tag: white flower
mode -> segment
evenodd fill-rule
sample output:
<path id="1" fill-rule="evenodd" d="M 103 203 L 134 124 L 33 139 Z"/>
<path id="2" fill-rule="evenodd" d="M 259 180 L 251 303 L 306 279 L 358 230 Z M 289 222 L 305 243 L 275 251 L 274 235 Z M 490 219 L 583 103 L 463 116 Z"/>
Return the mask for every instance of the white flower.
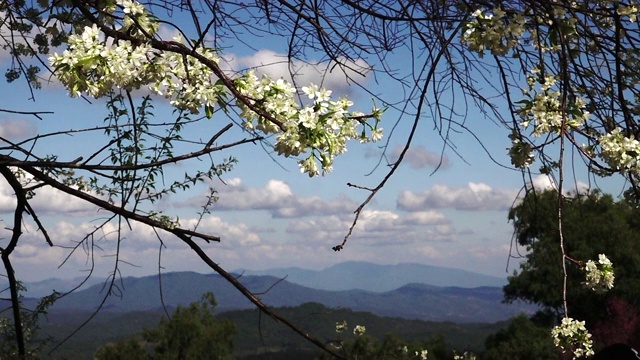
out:
<path id="1" fill-rule="evenodd" d="M 135 1 L 129 0 L 118 0 L 116 4 L 123 6 L 123 12 L 126 14 L 133 16 L 144 13 L 145 10 L 143 5 Z"/>
<path id="2" fill-rule="evenodd" d="M 335 328 L 337 333 L 341 333 L 345 330 L 347 329 L 347 322 L 345 321 L 341 321 L 343 322 L 337 322 Z"/>
<path id="3" fill-rule="evenodd" d="M 319 173 L 316 162 L 313 155 L 311 155 L 306 159 L 302 161 L 299 161 L 299 165 L 301 173 L 306 173 L 311 177 L 318 175 Z"/>
<path id="4" fill-rule="evenodd" d="M 313 110 L 315 109 L 308 107 L 304 107 L 299 113 L 299 120 L 302 125 L 307 128 L 315 128 L 318 118 L 318 114 Z"/>
<path id="5" fill-rule="evenodd" d="M 322 103 L 328 101 L 329 101 L 331 93 L 333 92 L 331 90 L 327 90 L 324 88 L 323 88 L 318 91 L 316 95 L 317 97 L 316 102 L 318 103 Z"/>
<path id="6" fill-rule="evenodd" d="M 454 360 L 476 360 L 476 355 L 471 352 L 466 351 L 461 355 L 457 354 L 454 350 Z"/>
<path id="7" fill-rule="evenodd" d="M 585 286 L 586 286 L 596 292 L 605 292 L 613 288 L 615 277 L 612 262 L 603 254 L 599 254 L 599 259 L 597 264 L 592 260 L 587 261 L 584 267 L 584 269 L 586 276 Z"/>
<path id="8" fill-rule="evenodd" d="M 309 99 L 314 99 L 316 96 L 318 90 L 318 86 L 314 84 L 310 84 L 309 86 L 305 86 L 301 88 L 303 92 L 303 93 L 307 95 Z"/>
<path id="9" fill-rule="evenodd" d="M 636 172 L 640 171 L 640 142 L 632 134 L 628 137 L 623 134 L 621 128 L 616 128 L 611 132 L 600 136 L 598 140 L 601 150 L 601 157 L 615 170 L 622 172 L 632 171 Z"/>
<path id="10" fill-rule="evenodd" d="M 427 360 L 427 358 L 428 350 L 425 349 L 420 351 L 415 351 L 415 355 L 420 357 L 421 360 Z"/>
<path id="11" fill-rule="evenodd" d="M 376 142 L 382 139 L 382 128 L 377 128 L 373 130 L 371 134 L 371 140 L 372 142 Z"/>
<path id="12" fill-rule="evenodd" d="M 550 74 L 545 75 L 539 84 L 539 69 L 535 68 L 530 72 L 533 74 L 527 77 L 529 88 L 525 93 L 528 98 L 519 102 L 521 105 L 518 111 L 521 118 L 520 124 L 523 128 L 527 128 L 530 124 L 534 125 L 533 136 L 544 136 L 550 133 L 559 133 L 563 130 L 577 129 L 583 126 L 588 119 L 590 114 L 586 109 L 586 102 L 583 98 L 577 97 L 571 101 L 563 99 L 562 91 L 550 89 L 555 85 L 557 77 Z M 536 89 L 538 82 L 540 90 Z"/>
<path id="13" fill-rule="evenodd" d="M 525 31 L 525 21 L 524 17 L 516 15 L 510 17 L 506 15 L 505 11 L 499 8 L 495 8 L 490 12 L 484 12 L 479 9 L 472 13 L 472 19 L 466 24 L 466 28 L 461 37 L 461 42 L 471 50 L 478 52 L 482 57 L 485 49 L 489 50 L 495 55 L 504 55 L 519 43 Z"/>
<path id="14" fill-rule="evenodd" d="M 565 316 L 560 324 L 552 329 L 551 333 L 555 346 L 561 348 L 563 352 L 572 351 L 574 359 L 582 357 L 588 357 L 594 355 L 594 352 L 592 346 L 591 334 L 587 331 L 584 321 L 579 321 Z"/>
<path id="15" fill-rule="evenodd" d="M 359 336 L 361 336 L 365 334 L 366 330 L 365 326 L 361 325 L 356 325 L 356 326 L 353 331 L 354 335 Z"/>

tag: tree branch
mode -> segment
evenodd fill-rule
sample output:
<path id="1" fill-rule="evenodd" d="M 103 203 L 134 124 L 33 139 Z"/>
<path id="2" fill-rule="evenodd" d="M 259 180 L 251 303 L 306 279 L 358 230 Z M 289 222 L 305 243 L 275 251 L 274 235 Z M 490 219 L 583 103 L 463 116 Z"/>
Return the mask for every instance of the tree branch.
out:
<path id="1" fill-rule="evenodd" d="M 4 248 L 0 248 L 1 255 L 0 256 L 4 265 L 9 282 L 16 342 L 18 347 L 18 356 L 23 359 L 26 353 L 25 348 L 24 332 L 22 327 L 21 310 L 19 299 L 18 283 L 9 257 L 16 247 L 22 232 L 22 225 L 23 213 L 26 211 L 27 203 L 26 195 L 20 183 L 13 172 L 9 168 L 4 166 L 0 166 L 0 173 L 7 181 L 13 190 L 17 201 L 16 208 L 14 211 L 14 220 L 11 238 L 8 245 Z"/>

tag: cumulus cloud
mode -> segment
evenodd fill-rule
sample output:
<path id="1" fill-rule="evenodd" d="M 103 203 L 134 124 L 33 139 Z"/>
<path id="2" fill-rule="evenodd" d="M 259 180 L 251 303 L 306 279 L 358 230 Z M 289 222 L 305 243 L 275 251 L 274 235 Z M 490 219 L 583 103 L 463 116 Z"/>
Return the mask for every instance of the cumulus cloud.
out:
<path id="1" fill-rule="evenodd" d="M 222 238 L 221 242 L 221 246 L 228 248 L 247 247 L 257 246 L 261 241 L 259 235 L 251 230 L 247 225 L 242 223 L 236 224 L 229 223 L 218 217 L 214 216 L 206 216 L 200 223 L 198 230 L 200 232 L 218 235 Z M 193 228 L 197 222 L 196 218 L 185 221 L 181 221 L 181 226 L 188 228 Z"/>
<path id="2" fill-rule="evenodd" d="M 541 174 L 534 177 L 531 184 L 535 190 L 541 190 L 539 191 L 550 190 L 556 190 L 557 186 L 555 181 L 550 175 Z M 569 195 L 569 194 L 578 192 L 583 194 L 589 190 L 589 185 L 585 183 L 580 181 L 576 181 L 569 184 L 565 183 L 565 186 L 563 186 L 565 194 Z M 566 185 L 569 185 L 568 190 Z"/>
<path id="3" fill-rule="evenodd" d="M 556 189 L 555 181 L 549 176 L 547 175 L 542 174 L 535 176 L 532 180 L 532 185 L 534 189 L 539 190 L 547 190 Z"/>
<path id="4" fill-rule="evenodd" d="M 425 241 L 452 241 L 456 231 L 448 220 L 441 214 L 434 211 L 421 212 L 407 215 L 402 215 L 391 211 L 381 210 L 364 210 L 361 214 L 357 225 L 352 236 L 357 241 L 364 241 L 368 244 L 387 245 Z M 352 217 L 328 216 L 310 219 L 295 219 L 290 222 L 285 232 L 320 242 L 336 244 L 343 238 L 351 225 Z"/>
<path id="5" fill-rule="evenodd" d="M 437 208 L 452 208 L 458 210 L 505 210 L 510 208 L 518 192 L 510 189 L 494 189 L 487 184 L 470 182 L 466 187 L 452 187 L 445 185 L 435 185 L 430 189 L 418 193 L 407 190 L 401 192 L 397 200 L 397 204 L 398 208 L 411 212 Z"/>
<path id="6" fill-rule="evenodd" d="M 99 222 L 79 221 L 74 222 L 63 220 L 47 226 L 47 231 L 55 246 L 49 247 L 41 234 L 32 223 L 25 223 L 22 236 L 14 253 L 15 263 L 26 268 L 25 272 L 33 272 L 37 268 L 55 269 L 64 262 L 67 262 L 60 271 L 64 273 L 76 273 L 95 266 L 98 276 L 104 276 L 112 271 L 115 265 L 116 254 L 125 275 L 132 271 L 142 271 L 147 274 L 157 271 L 158 253 L 162 239 L 163 264 L 176 264 L 174 270 L 198 269 L 206 271 L 198 257 L 188 246 L 175 237 L 164 232 L 136 222 L 124 224 L 119 235 L 116 221 L 108 223 L 98 229 Z M 254 253 L 254 249 L 264 245 L 259 235 L 250 229 L 248 225 L 241 223 L 231 223 L 215 216 L 205 216 L 199 224 L 198 231 L 221 237 L 221 243 L 202 244 L 203 250 L 212 251 L 212 256 L 219 257 L 221 251 L 225 252 L 225 257 L 232 258 L 234 253 L 241 257 L 246 253 Z M 5 246 L 11 235 L 9 230 L 5 229 L 0 232 L 0 246 Z M 181 219 L 181 226 L 194 229 L 197 219 Z M 52 272 L 47 272 L 47 277 L 54 276 Z M 30 273 L 29 277 L 38 275 Z M 29 266 L 36 267 L 29 270 Z M 76 251 L 71 250 L 77 246 Z"/>
<path id="7" fill-rule="evenodd" d="M 256 246 L 261 242 L 260 236 L 245 223 L 232 223 L 214 215 L 206 215 L 198 222 L 197 218 L 180 219 L 180 227 L 188 229 L 196 229 L 196 223 L 198 232 L 220 237 L 221 241 L 214 246 L 218 248 L 235 248 L 239 249 Z M 123 245 L 132 250 L 135 259 L 135 252 L 151 249 L 158 249 L 160 238 L 166 243 L 181 242 L 163 231 L 137 222 L 132 222 L 121 230 Z M 77 224 L 66 222 L 59 222 L 53 232 L 63 234 L 65 239 L 74 239 L 78 241 L 88 234 L 95 230 L 95 225 L 85 222 Z M 115 222 L 107 223 L 92 239 L 106 243 L 102 246 L 106 251 L 113 250 L 118 230 Z"/>
<path id="8" fill-rule="evenodd" d="M 452 241 L 457 231 L 456 231 L 455 227 L 450 224 L 441 224 L 427 229 L 426 237 L 432 241 L 441 242 L 448 241 Z"/>
<path id="9" fill-rule="evenodd" d="M 428 150 L 422 146 L 418 146 L 409 148 L 402 161 L 407 164 L 412 168 L 416 169 L 420 169 L 428 167 L 446 169 L 449 165 L 449 159 L 446 155 L 442 155 Z M 398 146 L 393 149 L 391 155 L 392 163 L 396 162 L 400 155 L 404 147 L 402 146 Z"/>
<path id="10" fill-rule="evenodd" d="M 434 225 L 448 223 L 448 221 L 443 214 L 432 210 L 427 211 L 419 211 L 407 214 L 402 217 L 403 224 L 410 225 Z"/>
<path id="11" fill-rule="evenodd" d="M 326 200 L 318 196 L 300 197 L 294 194 L 288 184 L 280 180 L 269 180 L 263 188 L 251 188 L 244 185 L 238 177 L 227 181 L 225 185 L 217 185 L 220 190 L 219 199 L 212 208 L 213 211 L 226 210 L 238 211 L 261 210 L 267 211 L 275 218 L 295 218 L 309 216 L 352 213 L 359 204 L 343 195 L 331 200 Z M 190 200 L 179 204 L 179 206 L 190 206 L 194 202 Z"/>
<path id="12" fill-rule="evenodd" d="M 47 186 L 39 189 L 35 190 L 35 196 L 28 202 L 38 214 L 55 215 L 84 216 L 96 213 L 97 208 L 93 205 L 87 202 L 66 194 L 60 191 Z M 0 179 L 0 213 L 5 213 L 15 211 L 16 201 L 13 190 L 6 181 Z"/>
<path id="13" fill-rule="evenodd" d="M 262 49 L 250 56 L 238 57 L 231 55 L 226 56 L 228 70 L 236 70 L 246 68 L 256 69 L 257 72 L 276 79 L 281 77 L 290 82 L 294 82 L 299 86 L 304 86 L 313 83 L 332 90 L 338 95 L 348 95 L 351 90 L 349 86 L 350 82 L 361 82 L 365 79 L 371 68 L 363 59 L 352 61 L 339 57 L 339 62 L 347 64 L 345 68 L 329 62 L 307 63 L 295 59 L 290 63 L 287 55 L 278 53 L 271 50 Z"/>

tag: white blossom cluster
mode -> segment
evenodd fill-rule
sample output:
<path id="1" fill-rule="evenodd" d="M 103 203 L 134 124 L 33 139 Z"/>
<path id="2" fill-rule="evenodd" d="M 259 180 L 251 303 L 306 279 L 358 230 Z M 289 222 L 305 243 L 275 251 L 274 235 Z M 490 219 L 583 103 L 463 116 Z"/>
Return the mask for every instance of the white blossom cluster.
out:
<path id="1" fill-rule="evenodd" d="M 415 357 L 421 360 L 427 360 L 428 358 L 428 350 L 426 349 L 419 349 L 414 352 Z M 401 349 L 403 354 L 407 354 L 409 353 L 409 349 L 405 344 Z"/>
<path id="2" fill-rule="evenodd" d="M 146 11 L 143 5 L 135 1 L 131 0 L 117 0 L 117 4 L 122 6 L 123 8 L 123 12 L 126 14 L 134 17 L 138 15 L 144 14 Z"/>
<path id="3" fill-rule="evenodd" d="M 631 171 L 636 172 L 640 172 L 640 142 L 633 135 L 625 136 L 620 128 L 617 128 L 612 131 L 599 137 L 598 141 L 601 149 L 601 157 L 614 169 L 621 172 Z"/>
<path id="4" fill-rule="evenodd" d="M 56 53 L 48 59 L 56 71 L 56 75 L 69 90 L 71 96 L 76 97 L 85 92 L 96 98 L 102 96 L 112 88 L 136 89 L 157 79 L 159 73 L 166 68 L 167 64 L 161 63 L 159 54 L 155 53 L 147 43 L 142 43 L 134 45 L 128 40 L 108 41 L 103 36 L 95 23 L 92 27 L 86 27 L 78 34 L 70 35 L 68 39 L 68 48 L 60 55 Z M 119 0 L 115 3 L 123 8 L 124 23 L 121 29 L 136 37 L 152 36 L 157 32 L 159 25 L 154 16 L 148 13 L 141 3 L 130 0 Z M 116 9 L 115 5 L 104 10 L 112 14 Z"/>
<path id="5" fill-rule="evenodd" d="M 472 15 L 472 19 L 465 24 L 466 30 L 461 36 L 461 40 L 469 49 L 477 52 L 482 56 L 487 48 L 493 55 L 503 55 L 518 44 L 524 32 L 525 26 L 525 18 L 521 15 L 509 16 L 500 8 L 495 8 L 490 12 L 484 12 L 481 10 L 476 10 Z"/>
<path id="6" fill-rule="evenodd" d="M 146 86 L 152 91 L 169 99 L 174 107 L 196 114 L 204 107 L 207 116 L 212 117 L 214 107 L 227 93 L 227 88 L 221 79 L 217 79 L 212 69 L 194 56 L 153 49 L 147 37 L 156 33 L 159 24 L 140 3 L 130 0 L 118 0 L 117 4 L 121 7 L 124 19 L 122 29 L 142 35 L 136 43 L 121 39 L 115 40 L 104 37 L 97 25 L 86 27 L 82 32 L 69 36 L 68 49 L 61 54 L 55 54 L 49 58 L 56 75 L 74 97 L 86 93 L 97 98 L 114 88 L 130 90 Z M 323 174 L 331 171 L 335 156 L 346 152 L 346 140 L 357 139 L 361 142 L 376 141 L 382 138 L 382 128 L 377 126 L 383 110 L 374 108 L 370 115 L 348 110 L 354 104 L 346 98 L 331 100 L 331 91 L 312 84 L 300 90 L 313 102 L 308 106 L 301 106 L 295 101 L 298 91 L 283 79 L 273 80 L 265 76 L 259 78 L 251 71 L 232 81 L 243 98 L 237 100 L 245 126 L 259 130 L 266 134 L 278 134 L 275 145 L 276 152 L 287 157 L 310 153 L 307 158 L 298 162 L 302 172 L 314 177 L 320 173 L 318 161 Z M 214 50 L 201 46 L 192 51 L 215 64 L 221 59 Z M 366 121 L 374 118 L 373 126 Z M 175 38 L 173 42 L 181 42 L 181 38 Z M 106 11 L 116 11 L 115 7 Z"/>
<path id="7" fill-rule="evenodd" d="M 71 35 L 68 42 L 69 48 L 60 55 L 56 53 L 49 59 L 56 71 L 56 75 L 69 90 L 71 96 L 79 96 L 85 92 L 96 98 L 101 97 L 114 87 L 128 90 L 137 89 L 144 85 L 149 85 L 150 90 L 171 100 L 171 104 L 181 109 L 187 109 L 193 113 L 198 113 L 200 108 L 211 109 L 224 91 L 222 85 L 212 84 L 213 71 L 193 57 L 174 53 L 159 52 L 143 42 L 134 46 L 130 41 L 122 40 L 115 42 L 109 42 L 103 39 L 98 28 L 95 24 L 91 27 L 86 27 L 82 33 Z M 219 58 L 212 49 L 200 48 L 196 52 L 214 62 L 218 62 Z M 173 41 L 181 41 L 178 37 Z"/>
<path id="8" fill-rule="evenodd" d="M 582 357 L 589 357 L 594 355 L 594 352 L 592 348 L 593 343 L 591 339 L 591 335 L 586 328 L 584 321 L 579 321 L 568 317 L 564 317 L 560 325 L 556 326 L 552 329 L 551 333 L 555 346 L 561 348 L 563 352 L 572 351 L 574 359 Z"/>
<path id="9" fill-rule="evenodd" d="M 337 333 L 341 333 L 348 329 L 348 326 L 346 320 L 344 320 L 340 322 L 336 322 L 336 326 L 335 329 Z M 356 325 L 353 330 L 353 334 L 357 336 L 361 336 L 365 334 L 366 332 L 366 327 L 363 325 Z"/>
<path id="10" fill-rule="evenodd" d="M 562 129 L 567 130 L 583 127 L 591 114 L 586 110 L 586 103 L 584 99 L 580 97 L 571 97 L 567 96 L 563 99 L 564 94 L 560 91 L 556 89 L 557 77 L 551 74 L 540 75 L 540 69 L 534 68 L 529 76 L 527 76 L 528 90 L 523 90 L 523 92 L 528 98 L 520 101 L 521 106 L 518 111 L 522 119 L 521 124 L 522 128 L 527 128 L 532 122 L 534 126 L 533 135 L 540 136 L 552 133 L 560 133 Z"/>
<path id="11" fill-rule="evenodd" d="M 457 354 L 455 351 L 453 359 L 456 360 L 475 360 L 477 359 L 476 355 L 471 352 L 466 351 L 462 354 Z"/>
<path id="12" fill-rule="evenodd" d="M 599 258 L 597 262 L 590 260 L 586 262 L 584 269 L 586 276 L 585 286 L 596 292 L 605 292 L 613 288 L 615 277 L 612 262 L 603 254 L 599 254 Z"/>
<path id="13" fill-rule="evenodd" d="M 69 48 L 60 55 L 56 53 L 48 59 L 56 70 L 56 75 L 68 89 L 71 96 L 77 97 L 86 92 L 95 98 L 102 96 L 114 87 L 130 89 L 137 88 L 142 84 L 150 81 L 149 57 L 151 50 L 148 46 L 142 45 L 134 47 L 129 41 L 120 41 L 116 44 L 107 44 L 102 38 L 98 28 L 95 24 L 91 27 L 85 27 L 83 33 L 71 35 L 68 40 Z"/>
<path id="14" fill-rule="evenodd" d="M 366 330 L 365 326 L 363 325 L 356 325 L 353 330 L 353 334 L 357 336 L 361 336 L 365 334 Z"/>
<path id="15" fill-rule="evenodd" d="M 627 16 L 629 21 L 632 22 L 636 22 L 638 14 L 640 11 L 637 4 L 629 3 L 631 4 L 627 5 L 622 4 L 618 6 L 616 12 L 617 10 L 618 15 L 623 16 Z"/>
<path id="16" fill-rule="evenodd" d="M 562 129 L 578 128 L 583 125 L 589 116 L 589 112 L 585 111 L 586 104 L 583 98 L 577 97 L 572 101 L 568 101 L 563 108 L 562 103 L 562 95 L 560 91 L 545 91 L 535 94 L 529 103 L 524 107 L 520 109 L 520 114 L 522 118 L 522 125 L 525 129 L 532 121 L 534 125 L 533 136 L 539 136 L 551 133 L 560 133 Z"/>
<path id="17" fill-rule="evenodd" d="M 540 75 L 540 69 L 534 68 L 527 77 L 528 89 L 522 89 L 526 98 L 519 101 L 518 113 L 521 119 L 520 125 L 525 129 L 533 124 L 532 135 L 538 137 L 553 133 L 558 134 L 564 131 L 583 128 L 591 114 L 586 109 L 586 102 L 582 97 L 573 96 L 563 99 L 563 94 L 556 89 L 557 77 L 551 74 Z M 513 165 L 519 168 L 526 168 L 534 162 L 533 147 L 530 143 L 525 141 L 515 132 L 509 136 L 512 141 L 512 146 L 508 150 Z"/>
<path id="18" fill-rule="evenodd" d="M 295 101 L 296 89 L 284 79 L 273 80 L 264 74 L 260 79 L 251 71 L 236 80 L 236 85 L 241 94 L 249 99 L 249 103 L 255 105 L 259 104 L 280 123 L 284 129 L 250 109 L 243 100 L 236 103 L 242 111 L 241 115 L 245 120 L 244 125 L 249 128 L 255 128 L 265 133 L 279 133 L 276 139 L 275 148 L 278 153 L 286 157 L 300 155 L 311 150 L 311 154 L 304 160 L 298 161 L 302 172 L 312 176 L 318 175 L 319 171 L 316 159 L 320 161 L 323 174 L 330 173 L 335 156 L 346 152 L 346 140 L 357 139 L 361 142 L 378 141 L 382 136 L 382 128 L 377 126 L 382 111 L 375 108 L 371 111 L 376 123 L 372 126 L 363 121 L 364 114 L 359 112 L 350 112 L 349 108 L 354 104 L 346 98 L 331 100 L 331 91 L 313 84 L 301 88 L 303 93 L 313 103 L 302 107 Z M 370 137 L 365 134 L 368 127 L 370 131 Z"/>
<path id="19" fill-rule="evenodd" d="M 632 135 L 624 135 L 620 129 L 594 135 L 595 128 L 585 126 L 590 116 L 585 99 L 578 95 L 582 92 L 574 89 L 572 95 L 567 97 L 557 84 L 558 77 L 549 73 L 543 74 L 540 68 L 534 68 L 526 80 L 530 88 L 522 90 L 527 98 L 517 102 L 522 127 L 526 128 L 533 124 L 532 134 L 537 137 L 552 134 L 558 134 L 570 130 L 578 130 L 597 141 L 600 148 L 594 147 L 584 154 L 590 157 L 599 156 L 615 171 L 640 173 L 640 142 Z M 516 9 L 495 8 L 491 9 L 478 9 L 471 14 L 470 19 L 464 24 L 465 30 L 461 36 L 461 42 L 471 50 L 483 55 L 485 51 L 489 51 L 494 55 L 506 55 L 519 44 L 530 44 L 542 54 L 560 50 L 560 42 L 547 34 L 539 34 L 540 24 L 554 25 L 562 30 L 563 41 L 569 50 L 575 50 L 572 44 L 579 41 L 576 29 L 578 21 L 573 13 L 564 6 L 556 6 L 551 3 L 549 11 L 543 14 L 526 14 Z M 519 168 L 526 168 L 534 161 L 533 144 L 519 136 L 511 138 L 512 146 L 508 150 L 513 164 Z M 640 7 L 635 1 L 616 5 L 617 14 L 631 22 L 637 22 Z M 594 13 L 589 15 L 591 20 L 603 27 L 613 26 L 610 16 L 602 16 Z"/>
<path id="20" fill-rule="evenodd" d="M 518 138 L 514 136 L 512 139 L 512 143 L 510 148 L 508 148 L 508 154 L 511 159 L 511 163 L 517 168 L 524 169 L 530 166 L 535 160 L 535 158 L 531 144 Z"/>
<path id="21" fill-rule="evenodd" d="M 347 328 L 347 323 L 344 319 L 342 322 L 337 322 L 336 325 L 335 329 L 337 333 L 341 333 L 345 331 Z"/>

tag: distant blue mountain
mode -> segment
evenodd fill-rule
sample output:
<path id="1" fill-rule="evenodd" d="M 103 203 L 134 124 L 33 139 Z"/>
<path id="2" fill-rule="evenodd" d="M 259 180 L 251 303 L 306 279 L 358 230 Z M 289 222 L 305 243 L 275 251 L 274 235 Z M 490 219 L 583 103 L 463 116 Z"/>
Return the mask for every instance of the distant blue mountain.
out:
<path id="1" fill-rule="evenodd" d="M 103 283 L 105 280 L 104 278 L 92 277 L 87 278 L 83 277 L 77 277 L 70 279 L 65 279 L 51 278 L 35 282 L 25 282 L 23 284 L 27 291 L 22 294 L 28 297 L 41 297 L 49 295 L 55 290 L 60 293 L 63 293 L 77 288 L 81 290 L 86 289 L 94 285 Z M 0 281 L 0 286 L 4 287 L 8 287 L 8 283 L 5 278 Z"/>
<path id="2" fill-rule="evenodd" d="M 451 286 L 455 287 L 472 288 L 487 286 L 492 287 L 501 287 L 507 284 L 506 276 L 503 278 L 480 274 L 464 270 L 411 263 L 405 263 L 394 265 L 382 265 L 365 262 L 344 262 L 319 271 L 310 270 L 293 267 L 287 268 L 277 268 L 259 271 L 245 270 L 234 271 L 246 275 L 269 276 L 283 278 L 292 283 L 316 289 L 336 291 L 357 289 L 378 292 L 390 291 L 411 283 L 422 284 L 443 287 Z"/>
<path id="3" fill-rule="evenodd" d="M 505 320 L 518 313 L 533 313 L 536 308 L 523 304 L 502 304 L 502 289 L 498 287 L 481 287 L 477 288 L 443 287 L 421 284 L 407 284 L 395 290 L 384 292 L 375 292 L 360 290 L 331 291 L 314 289 L 298 285 L 269 276 L 253 276 L 243 275 L 238 278 L 245 286 L 255 293 L 267 304 L 274 307 L 295 306 L 310 302 L 319 303 L 331 308 L 347 308 L 357 311 L 368 311 L 378 315 L 433 321 L 450 321 L 458 323 L 483 322 L 495 322 Z M 205 291 L 213 292 L 217 301 L 219 311 L 246 309 L 254 307 L 237 290 L 220 276 L 212 274 L 206 275 L 190 272 L 165 273 L 162 278 L 162 298 L 160 294 L 160 283 L 157 276 L 138 278 L 127 277 L 117 282 L 112 295 L 106 299 L 102 310 L 121 313 L 135 311 L 161 311 L 163 306 L 170 310 L 180 305 L 185 305 L 198 300 Z M 87 289 L 75 292 L 58 300 L 50 310 L 54 312 L 74 312 L 93 311 L 105 299 L 106 291 L 101 283 Z M 25 305 L 30 306 L 29 301 L 25 300 Z"/>
<path id="4" fill-rule="evenodd" d="M 293 267 L 287 268 L 275 268 L 261 271 L 245 270 L 237 270 L 233 273 L 249 276 L 271 276 L 279 278 L 285 278 L 288 282 L 314 289 L 332 291 L 355 290 L 362 290 L 376 292 L 384 292 L 394 290 L 408 284 L 422 284 L 443 287 L 451 287 L 473 288 L 486 286 L 491 287 L 501 287 L 507 284 L 506 278 L 495 277 L 458 269 L 449 268 L 411 263 L 405 263 L 394 265 L 382 265 L 365 262 L 354 262 L 344 262 L 318 271 Z M 84 278 L 79 277 L 71 279 L 61 279 L 53 278 L 35 282 L 25 282 L 27 290 L 25 295 L 29 297 L 40 297 L 51 294 L 53 290 L 60 292 L 66 292 L 81 284 Z M 101 278 L 90 277 L 80 289 L 85 289 L 93 285 L 104 283 L 105 279 Z M 5 279 L 0 279 L 0 286 L 8 286 Z"/>
<path id="5" fill-rule="evenodd" d="M 470 322 L 494 322 L 504 320 L 520 312 L 532 313 L 536 308 L 523 304 L 506 305 L 502 303 L 502 286 L 507 283 L 506 278 L 493 277 L 462 270 L 417 264 L 381 265 L 363 262 L 345 262 L 320 271 L 291 268 L 272 269 L 263 271 L 238 271 L 239 280 L 271 307 L 296 306 L 309 302 L 317 302 L 329 307 L 368 311 L 378 315 L 437 321 Z M 215 293 L 219 311 L 253 308 L 252 304 L 231 285 L 217 274 L 202 274 L 191 272 L 164 273 L 161 282 L 157 275 L 138 278 L 128 277 L 116 282 L 111 294 L 104 303 L 103 310 L 118 312 L 143 311 L 160 311 L 164 306 L 170 309 L 199 300 L 202 294 L 208 291 Z M 58 300 L 51 310 L 56 311 L 91 311 L 96 309 L 106 296 L 104 279 L 90 279 L 82 288 Z M 79 279 L 68 280 L 51 279 L 35 283 L 27 283 L 27 297 L 34 298 L 49 294 L 52 290 L 65 291 L 80 283 Z M 24 303 L 35 302 L 26 298 Z"/>

